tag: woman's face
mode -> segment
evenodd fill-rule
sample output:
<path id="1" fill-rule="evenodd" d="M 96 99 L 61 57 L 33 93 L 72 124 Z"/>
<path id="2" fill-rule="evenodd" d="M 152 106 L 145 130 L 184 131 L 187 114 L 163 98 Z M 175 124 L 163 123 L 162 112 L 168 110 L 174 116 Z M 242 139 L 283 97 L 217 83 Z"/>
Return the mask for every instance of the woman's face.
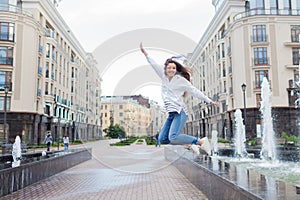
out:
<path id="1" fill-rule="evenodd" d="M 176 72 L 177 72 L 175 63 L 168 63 L 168 64 L 165 69 L 165 73 L 169 79 L 170 78 L 171 78 L 175 76 Z"/>

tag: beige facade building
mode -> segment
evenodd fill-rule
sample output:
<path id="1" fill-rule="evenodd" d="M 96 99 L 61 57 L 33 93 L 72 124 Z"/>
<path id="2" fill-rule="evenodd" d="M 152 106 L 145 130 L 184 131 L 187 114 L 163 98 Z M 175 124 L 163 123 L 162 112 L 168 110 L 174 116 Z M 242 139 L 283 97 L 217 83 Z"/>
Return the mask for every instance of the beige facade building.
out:
<path id="1" fill-rule="evenodd" d="M 125 130 L 127 137 L 134 136 L 145 135 L 152 136 L 156 134 L 156 132 L 160 130 L 162 124 L 164 113 L 158 105 L 154 102 L 150 102 L 149 99 L 143 97 L 139 95 L 137 96 L 103 96 L 101 99 L 101 111 L 102 127 L 104 131 L 107 128 L 112 124 L 118 124 L 122 126 Z"/>
<path id="2" fill-rule="evenodd" d="M 71 140 L 97 138 L 101 137 L 100 122 L 100 92 L 101 80 L 93 56 L 85 51 L 75 37 L 56 9 L 56 1 L 44 0 L 45 1 L 35 0 L 31 1 L 2 0 L 0 8 L 0 29 L 1 33 L 0 46 L 0 91 L 1 129 L 1 140 L 9 143 L 17 134 L 21 135 L 23 143 L 35 144 L 43 142 L 45 132 L 50 130 L 56 141 L 65 134 L 69 135 Z M 3 129 L 5 97 L 5 87 L 8 87 L 7 100 L 7 121 L 5 135 Z"/>
<path id="3" fill-rule="evenodd" d="M 234 0 L 213 0 L 212 2 L 215 7 L 215 15 L 190 57 L 189 61 L 194 69 L 193 84 L 212 98 L 220 103 L 220 107 L 216 109 L 206 105 L 193 98 L 189 98 L 191 116 L 186 128 L 190 134 L 202 136 L 209 135 L 213 129 L 218 130 L 219 137 L 232 138 L 234 130 L 234 113 L 238 108 L 246 115 L 245 120 L 247 138 L 260 137 L 262 128 L 262 122 L 260 110 L 261 90 L 261 84 L 265 76 L 270 83 L 272 93 L 271 98 L 275 133 L 279 134 L 284 131 L 290 134 L 298 135 L 299 109 L 294 107 L 299 87 L 295 84 L 299 79 L 299 68 L 300 4 L 300 0 L 252 0 L 248 1 Z M 245 94 L 242 89 L 242 84 L 246 85 Z M 244 104 L 247 109 L 244 113 Z"/>

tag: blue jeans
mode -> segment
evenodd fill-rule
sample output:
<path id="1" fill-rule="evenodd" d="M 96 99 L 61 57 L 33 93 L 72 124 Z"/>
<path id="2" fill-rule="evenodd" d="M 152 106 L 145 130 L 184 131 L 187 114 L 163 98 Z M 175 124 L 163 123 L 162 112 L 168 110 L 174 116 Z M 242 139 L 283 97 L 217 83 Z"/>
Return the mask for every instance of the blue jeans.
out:
<path id="1" fill-rule="evenodd" d="M 197 144 L 198 138 L 185 134 L 180 134 L 185 125 L 186 122 L 188 117 L 184 111 L 181 111 L 179 115 L 177 112 L 170 112 L 159 135 L 159 140 L 161 144 L 171 144 L 175 145 L 190 144 Z"/>
<path id="2" fill-rule="evenodd" d="M 68 143 L 64 143 L 64 150 L 68 150 L 68 145 L 69 147 Z"/>

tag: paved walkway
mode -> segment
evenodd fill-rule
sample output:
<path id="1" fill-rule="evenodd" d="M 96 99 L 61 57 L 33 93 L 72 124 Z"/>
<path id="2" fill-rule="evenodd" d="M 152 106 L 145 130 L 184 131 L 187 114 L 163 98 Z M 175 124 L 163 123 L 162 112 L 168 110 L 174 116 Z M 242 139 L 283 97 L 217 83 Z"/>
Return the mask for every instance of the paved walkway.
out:
<path id="1" fill-rule="evenodd" d="M 70 200 L 98 199 L 105 200 L 183 200 L 187 199 L 192 200 L 203 200 L 208 198 L 191 183 L 169 162 L 164 159 L 164 154 L 163 147 L 157 148 L 154 146 L 141 145 L 137 144 L 124 147 L 118 147 L 110 146 L 108 140 L 89 143 L 84 145 L 92 148 L 93 159 L 87 161 L 53 176 L 6 196 L 0 199 L 25 199 Z"/>

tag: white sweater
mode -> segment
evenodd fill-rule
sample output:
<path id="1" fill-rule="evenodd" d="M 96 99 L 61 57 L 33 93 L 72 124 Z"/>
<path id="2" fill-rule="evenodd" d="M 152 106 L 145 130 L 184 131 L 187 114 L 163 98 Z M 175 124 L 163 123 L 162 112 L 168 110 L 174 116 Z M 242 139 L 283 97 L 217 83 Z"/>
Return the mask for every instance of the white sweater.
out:
<path id="1" fill-rule="evenodd" d="M 186 114 L 188 114 L 186 106 L 183 100 L 183 96 L 184 92 L 188 92 L 191 95 L 195 97 L 208 103 L 210 103 L 213 101 L 210 99 L 199 90 L 195 87 L 186 79 L 180 75 L 176 75 L 169 81 L 168 77 L 164 74 L 164 69 L 156 63 L 153 59 L 148 56 L 146 58 L 155 71 L 162 80 L 162 86 L 161 93 L 164 104 L 164 106 L 167 112 L 175 112 L 180 113 L 182 109 L 184 110 Z"/>

